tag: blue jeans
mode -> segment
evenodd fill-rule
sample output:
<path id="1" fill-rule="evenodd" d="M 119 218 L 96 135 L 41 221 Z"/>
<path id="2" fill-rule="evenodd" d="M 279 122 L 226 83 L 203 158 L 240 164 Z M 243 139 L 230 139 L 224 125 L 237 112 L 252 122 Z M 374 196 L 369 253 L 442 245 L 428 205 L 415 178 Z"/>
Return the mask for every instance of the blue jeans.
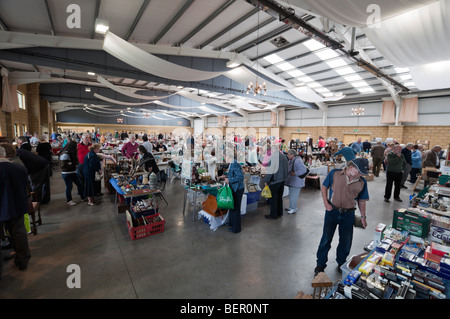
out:
<path id="1" fill-rule="evenodd" d="M 317 266 L 325 268 L 328 260 L 328 253 L 331 247 L 331 243 L 337 226 L 339 226 L 339 243 L 337 247 L 336 260 L 339 265 L 344 264 L 350 252 L 352 243 L 355 212 L 354 210 L 349 212 L 341 213 L 337 209 L 333 209 L 330 211 L 326 211 L 324 221 L 323 233 L 316 256 L 317 258 Z"/>
<path id="2" fill-rule="evenodd" d="M 297 212 L 297 205 L 298 199 L 301 189 L 300 187 L 293 187 L 289 186 L 289 208 L 294 211 L 292 212 Z"/>
<path id="3" fill-rule="evenodd" d="M 71 174 L 62 174 L 62 176 L 65 182 L 66 186 L 66 196 L 67 202 L 71 201 L 72 200 L 72 196 L 71 194 L 73 186 L 73 182 L 77 187 L 78 193 L 83 200 L 85 198 L 83 185 L 77 173 L 73 173 Z"/>

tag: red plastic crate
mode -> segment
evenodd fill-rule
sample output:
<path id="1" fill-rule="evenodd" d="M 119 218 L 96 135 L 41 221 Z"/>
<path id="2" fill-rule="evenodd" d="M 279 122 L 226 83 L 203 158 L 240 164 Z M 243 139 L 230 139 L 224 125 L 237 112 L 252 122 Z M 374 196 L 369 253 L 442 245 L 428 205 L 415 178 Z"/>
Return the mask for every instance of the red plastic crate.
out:
<path id="1" fill-rule="evenodd" d="M 151 224 L 136 227 L 132 227 L 129 223 L 127 220 L 128 231 L 132 240 L 134 240 L 154 235 L 160 233 L 162 233 L 164 230 L 165 219 L 158 213 L 156 213 L 156 214 L 148 216 L 144 216 L 143 219 L 144 218 Z M 152 222 L 153 219 L 158 216 L 161 218 L 161 221 L 153 223 Z"/>

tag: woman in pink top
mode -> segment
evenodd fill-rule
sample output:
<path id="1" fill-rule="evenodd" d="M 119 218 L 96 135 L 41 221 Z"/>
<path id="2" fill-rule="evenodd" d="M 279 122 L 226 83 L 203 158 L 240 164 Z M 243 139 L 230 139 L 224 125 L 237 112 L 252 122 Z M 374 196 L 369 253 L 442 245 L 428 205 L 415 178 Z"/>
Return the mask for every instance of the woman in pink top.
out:
<path id="1" fill-rule="evenodd" d="M 139 154 L 138 153 L 138 148 L 139 144 L 135 141 L 135 136 L 133 135 L 131 135 L 128 142 L 122 147 L 122 154 L 127 158 L 132 158 L 137 159 Z"/>

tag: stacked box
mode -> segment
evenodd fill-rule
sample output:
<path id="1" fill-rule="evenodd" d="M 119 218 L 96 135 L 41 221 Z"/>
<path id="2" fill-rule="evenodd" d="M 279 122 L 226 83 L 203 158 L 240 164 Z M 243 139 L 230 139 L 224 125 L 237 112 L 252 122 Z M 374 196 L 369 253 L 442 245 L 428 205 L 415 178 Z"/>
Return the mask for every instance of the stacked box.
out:
<path id="1" fill-rule="evenodd" d="M 393 218 L 393 228 L 401 231 L 403 230 L 407 231 L 412 235 L 423 238 L 427 237 L 429 232 L 430 226 L 430 219 L 428 215 L 420 214 L 404 210 L 395 210 Z"/>

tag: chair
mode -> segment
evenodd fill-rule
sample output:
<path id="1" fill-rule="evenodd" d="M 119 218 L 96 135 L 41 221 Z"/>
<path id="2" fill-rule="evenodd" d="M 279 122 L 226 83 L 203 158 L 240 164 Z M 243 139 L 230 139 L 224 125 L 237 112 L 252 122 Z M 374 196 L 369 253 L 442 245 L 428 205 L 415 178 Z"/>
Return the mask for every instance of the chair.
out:
<path id="1" fill-rule="evenodd" d="M 174 183 L 175 178 L 177 178 L 181 179 L 181 170 L 180 166 L 176 164 L 172 161 L 169 161 L 168 164 L 171 170 L 170 182 L 173 183 Z"/>
<path id="2" fill-rule="evenodd" d="M 37 236 L 37 224 L 42 225 L 42 222 L 40 210 L 40 204 L 37 198 L 37 193 L 33 192 L 30 193 L 30 194 L 28 206 L 28 213 L 31 218 L 32 233 Z M 36 223 L 36 212 L 37 212 L 39 220 Z"/>
<path id="3" fill-rule="evenodd" d="M 320 272 L 314 279 L 311 284 L 311 285 L 314 289 L 312 297 L 314 299 L 324 299 L 331 290 L 333 283 L 326 273 L 324 272 Z"/>

